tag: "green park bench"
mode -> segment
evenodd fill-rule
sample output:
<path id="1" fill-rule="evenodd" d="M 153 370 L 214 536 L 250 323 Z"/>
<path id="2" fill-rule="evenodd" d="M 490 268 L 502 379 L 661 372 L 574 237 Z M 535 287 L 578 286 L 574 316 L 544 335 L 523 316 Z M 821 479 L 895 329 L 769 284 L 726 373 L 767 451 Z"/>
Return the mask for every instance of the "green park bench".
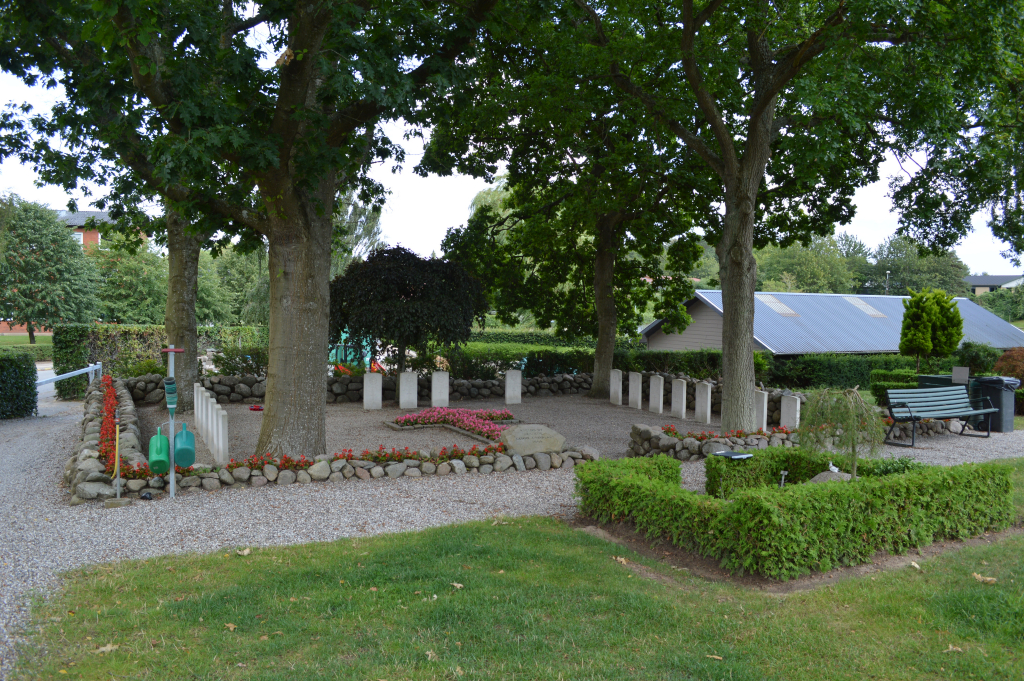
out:
<path id="1" fill-rule="evenodd" d="M 991 432 L 991 415 L 997 412 L 988 397 L 971 400 L 965 385 L 957 385 L 947 387 L 916 389 L 893 389 L 887 390 L 889 413 L 893 423 L 886 435 L 885 443 L 896 446 L 913 447 L 916 443 L 916 424 L 925 419 L 963 419 L 974 416 L 985 416 L 986 430 L 985 435 L 971 433 L 971 437 L 989 437 Z M 912 422 L 912 442 L 908 444 L 893 441 L 889 439 L 897 424 Z M 979 405 L 982 400 L 988 401 L 988 408 Z M 960 434 L 967 434 L 965 427 Z"/>

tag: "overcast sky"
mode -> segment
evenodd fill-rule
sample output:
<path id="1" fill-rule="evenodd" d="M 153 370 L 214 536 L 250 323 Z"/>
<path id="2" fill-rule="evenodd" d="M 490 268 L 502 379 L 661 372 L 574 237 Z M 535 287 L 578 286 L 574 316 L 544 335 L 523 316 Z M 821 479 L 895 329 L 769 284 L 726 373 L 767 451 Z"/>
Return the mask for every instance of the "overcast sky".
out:
<path id="1" fill-rule="evenodd" d="M 410 172 L 423 150 L 416 139 L 406 142 L 407 156 L 404 170 L 397 174 L 392 173 L 392 163 L 375 166 L 371 174 L 391 192 L 380 222 L 388 244 L 399 244 L 424 255 L 438 250 L 447 228 L 466 223 L 470 203 L 477 192 L 489 186 L 481 180 L 465 176 L 421 178 Z M 897 226 L 897 217 L 887 196 L 889 178 L 901 172 L 897 163 L 891 159 L 880 168 L 882 180 L 859 191 L 855 196 L 856 216 L 851 224 L 840 228 L 855 235 L 873 249 L 894 232 Z M 1006 245 L 995 238 L 985 224 L 985 216 L 980 214 L 974 217 L 975 229 L 955 250 L 973 273 L 1008 274 L 1021 271 L 1000 255 Z M 11 191 L 26 199 L 48 205 L 55 209 L 65 209 L 69 197 L 61 188 L 50 186 L 36 187 L 37 177 L 31 167 L 23 166 L 15 159 L 7 159 L 0 167 L 0 191 Z M 30 102 L 37 110 L 48 110 L 61 94 L 60 90 L 29 89 L 9 74 L 0 73 L 0 92 L 4 92 L 3 102 Z M 402 127 L 398 124 L 390 124 L 386 127 L 393 139 L 400 139 Z M 80 210 L 94 209 L 82 195 L 76 197 Z"/>

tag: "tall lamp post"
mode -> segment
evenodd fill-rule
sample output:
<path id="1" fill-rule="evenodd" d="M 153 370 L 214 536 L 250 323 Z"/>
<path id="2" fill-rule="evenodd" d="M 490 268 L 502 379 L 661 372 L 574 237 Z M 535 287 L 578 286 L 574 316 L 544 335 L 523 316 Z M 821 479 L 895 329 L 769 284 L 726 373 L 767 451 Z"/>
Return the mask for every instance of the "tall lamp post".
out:
<path id="1" fill-rule="evenodd" d="M 886 272 L 886 280 L 885 289 L 886 295 L 889 295 L 889 278 L 890 272 L 888 269 Z"/>

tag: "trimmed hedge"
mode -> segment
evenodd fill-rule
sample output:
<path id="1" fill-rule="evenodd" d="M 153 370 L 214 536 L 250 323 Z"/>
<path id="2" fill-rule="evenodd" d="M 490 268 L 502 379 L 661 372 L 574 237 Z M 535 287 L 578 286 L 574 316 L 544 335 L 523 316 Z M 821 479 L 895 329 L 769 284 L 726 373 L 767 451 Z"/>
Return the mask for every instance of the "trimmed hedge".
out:
<path id="1" fill-rule="evenodd" d="M 92 325 L 84 324 L 59 324 L 54 327 L 52 340 L 54 373 L 58 375 L 84 368 L 89 365 L 89 336 Z M 86 374 L 54 383 L 57 396 L 61 399 L 76 399 L 84 395 L 88 382 Z"/>
<path id="2" fill-rule="evenodd" d="M 535 345 L 550 347 L 579 347 L 592 348 L 596 347 L 596 340 L 592 338 L 583 338 L 571 341 L 556 337 L 554 334 L 539 331 L 535 332 L 517 331 L 472 331 L 468 342 L 473 343 L 502 344 Z"/>
<path id="3" fill-rule="evenodd" d="M 803 388 L 852 388 L 857 386 L 865 390 L 871 382 L 871 371 L 916 370 L 916 358 L 892 354 L 853 355 L 849 354 L 826 354 L 810 354 L 794 357 L 773 357 L 769 385 L 781 385 L 792 389 Z M 950 373 L 954 360 L 950 358 L 933 359 L 929 373 Z"/>
<path id="4" fill-rule="evenodd" d="M 20 345 L 0 346 L 0 356 L 14 354 L 27 354 L 33 357 L 35 362 L 44 361 L 52 361 L 53 357 L 53 346 L 48 344 L 18 344 Z"/>
<path id="5" fill-rule="evenodd" d="M 37 373 L 35 365 L 35 358 L 29 354 L 1 353 L 0 358 L 0 419 L 16 418 L 33 415 L 37 410 L 37 389 L 35 383 L 37 379 Z"/>
<path id="6" fill-rule="evenodd" d="M 941 539 L 960 539 L 1008 526 L 1014 516 L 1010 467 L 998 464 L 970 464 L 953 467 L 928 467 L 901 475 L 865 476 L 855 484 L 835 482 L 812 485 L 789 485 L 783 490 L 767 487 L 737 491 L 729 501 L 680 489 L 678 462 L 665 456 L 596 462 L 575 470 L 581 512 L 600 521 L 632 520 L 640 532 L 669 539 L 675 545 L 721 561 L 722 567 L 733 572 L 754 573 L 783 580 L 840 566 L 865 562 L 881 549 L 897 553 Z M 760 450 L 754 458 L 771 454 L 770 450 Z"/>
<path id="7" fill-rule="evenodd" d="M 897 370 L 873 370 L 870 375 L 870 389 L 877 406 L 888 406 L 887 390 L 916 389 L 918 385 L 917 372 L 913 369 L 899 369 Z"/>
<path id="8" fill-rule="evenodd" d="M 256 346 L 239 348 L 225 347 L 220 355 L 214 356 L 213 362 L 219 374 L 229 376 L 242 376 L 246 375 L 259 376 L 265 375 L 269 361 L 269 348 Z"/>
<path id="9" fill-rule="evenodd" d="M 830 462 L 844 472 L 851 472 L 849 457 L 842 454 L 827 452 L 810 453 L 800 448 L 784 448 L 778 447 L 757 451 L 752 459 L 731 460 L 724 457 L 710 456 L 705 462 L 707 494 L 721 498 L 729 498 L 738 491 L 768 487 L 778 487 L 783 469 L 787 471 L 786 485 L 804 483 L 827 469 Z M 858 477 L 875 477 L 923 469 L 925 465 L 910 459 L 868 459 L 858 456 Z"/>

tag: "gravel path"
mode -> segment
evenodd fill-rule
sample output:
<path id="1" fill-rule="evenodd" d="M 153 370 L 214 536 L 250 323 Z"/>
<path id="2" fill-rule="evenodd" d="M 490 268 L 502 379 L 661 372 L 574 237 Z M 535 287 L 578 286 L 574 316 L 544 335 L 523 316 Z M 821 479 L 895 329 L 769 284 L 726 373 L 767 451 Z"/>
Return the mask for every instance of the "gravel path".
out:
<path id="1" fill-rule="evenodd" d="M 288 486 L 182 494 L 176 501 L 138 502 L 124 509 L 106 510 L 92 503 L 71 508 L 59 474 L 77 437 L 81 404 L 40 402 L 41 418 L 0 421 L 0 508 L 8 525 L 0 540 L 0 680 L 11 667 L 14 632 L 25 621 L 30 591 L 51 589 L 58 584 L 57 573 L 89 564 L 189 551 L 208 552 L 228 546 L 261 546 L 335 540 L 339 538 L 411 530 L 502 515 L 573 515 L 572 470 L 486 476 L 456 476 Z M 524 422 L 546 424 L 565 435 L 571 445 L 592 445 L 608 458 L 623 455 L 632 423 L 655 425 L 676 423 L 681 431 L 704 431 L 697 423 L 574 397 L 533 398 L 510 409 Z M 328 409 L 328 442 L 330 450 L 378 445 L 422 447 L 459 441 L 455 433 L 430 429 L 400 433 L 385 428 L 381 422 L 402 413 L 398 408 L 367 413 L 357 405 L 331 405 Z M 909 455 L 926 462 L 946 465 L 1024 455 L 1024 431 L 983 440 L 949 436 L 924 438 L 917 449 L 890 448 L 892 455 Z M 260 414 L 240 406 L 228 405 L 232 454 L 236 458 L 253 453 Z M 704 491 L 704 463 L 683 464 L 684 487 Z M 157 409 L 141 411 L 141 421 L 154 429 L 163 414 Z M 458 405 L 474 408 L 504 406 L 497 400 Z"/>

